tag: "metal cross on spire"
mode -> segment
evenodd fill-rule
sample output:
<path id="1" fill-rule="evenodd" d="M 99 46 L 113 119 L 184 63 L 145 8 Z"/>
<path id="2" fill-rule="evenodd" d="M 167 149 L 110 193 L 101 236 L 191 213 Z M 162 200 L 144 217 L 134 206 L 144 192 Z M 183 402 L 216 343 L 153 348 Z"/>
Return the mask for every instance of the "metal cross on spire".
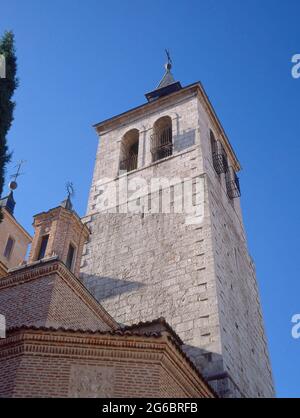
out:
<path id="1" fill-rule="evenodd" d="M 16 168 L 17 169 L 15 173 L 11 175 L 10 176 L 11 180 L 12 179 L 9 184 L 9 187 L 11 191 L 15 190 L 17 187 L 18 186 L 17 181 L 18 177 L 19 177 L 25 173 L 21 173 L 21 169 L 22 165 L 24 165 L 26 161 L 25 160 L 21 160 L 14 168 Z"/>
<path id="2" fill-rule="evenodd" d="M 173 63 L 171 58 L 170 53 L 168 49 L 165 49 L 165 51 L 167 58 L 167 65 L 166 63 L 167 69 L 169 69 L 170 70 L 172 66 Z"/>
<path id="3" fill-rule="evenodd" d="M 172 70 L 173 62 L 169 49 L 165 49 L 165 53 L 167 59 L 164 65 L 165 70 L 164 74 L 162 78 L 154 90 L 150 92 L 145 95 L 148 101 L 149 102 L 157 99 L 161 97 L 172 93 L 178 91 L 182 88 L 180 82 L 175 80 L 173 75 L 171 71 Z"/>
<path id="4" fill-rule="evenodd" d="M 66 188 L 68 196 L 68 200 L 69 199 L 74 196 L 75 193 L 74 186 L 72 182 L 67 182 L 66 184 Z"/>
<path id="5" fill-rule="evenodd" d="M 173 62 L 171 58 L 170 53 L 168 49 L 165 49 L 165 52 L 167 57 L 167 61 L 165 65 L 165 73 L 162 79 L 158 85 L 157 88 L 158 89 L 165 87 L 176 82 L 171 72 L 171 70 Z"/>
<path id="6" fill-rule="evenodd" d="M 17 169 L 16 173 L 12 174 L 10 177 L 15 183 L 17 179 L 17 178 L 22 175 L 25 174 L 20 172 L 22 165 L 25 164 L 26 161 L 25 160 L 21 160 L 14 168 L 15 168 Z"/>
<path id="7" fill-rule="evenodd" d="M 71 197 L 73 197 L 75 192 L 74 191 L 74 187 L 72 182 L 67 182 L 65 186 L 66 188 L 67 193 L 67 197 L 62 203 L 61 201 L 61 206 L 66 209 L 71 210 L 72 210 L 72 206 Z"/>

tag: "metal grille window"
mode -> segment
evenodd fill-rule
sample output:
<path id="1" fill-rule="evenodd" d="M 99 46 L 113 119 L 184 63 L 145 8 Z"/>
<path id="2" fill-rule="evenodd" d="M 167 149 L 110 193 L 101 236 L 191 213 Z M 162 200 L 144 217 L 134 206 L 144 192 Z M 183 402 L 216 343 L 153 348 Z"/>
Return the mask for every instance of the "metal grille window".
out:
<path id="1" fill-rule="evenodd" d="M 210 131 L 210 139 L 211 143 L 212 159 L 214 168 L 217 174 L 226 173 L 228 170 L 228 166 L 226 153 L 221 143 L 215 139 L 215 137 L 212 131 Z"/>
<path id="2" fill-rule="evenodd" d="M 173 153 L 172 130 L 172 122 L 171 117 L 167 116 L 161 118 L 155 122 L 153 130 L 154 131 L 151 137 L 151 145 L 152 161 L 154 162 L 172 155 Z"/>
<path id="3" fill-rule="evenodd" d="M 138 143 L 134 143 L 125 153 L 125 158 L 120 161 L 120 170 L 129 172 L 133 170 L 137 169 L 138 155 Z"/>
<path id="4" fill-rule="evenodd" d="M 226 173 L 226 185 L 228 197 L 232 199 L 240 197 L 241 195 L 239 180 L 238 176 L 237 175 L 232 167 L 229 167 L 228 171 Z"/>
<path id="5" fill-rule="evenodd" d="M 228 161 L 227 157 L 226 152 L 222 144 L 218 141 L 216 139 L 212 131 L 210 131 L 210 138 L 212 158 L 213 165 L 216 172 L 219 176 L 221 173 L 225 173 L 226 188 L 228 197 L 231 199 L 237 198 L 241 196 L 239 180 L 235 171 L 232 167 L 228 165 Z"/>
<path id="6" fill-rule="evenodd" d="M 126 133 L 123 138 L 121 144 L 121 151 L 119 169 L 121 172 L 124 171 L 129 172 L 133 170 L 137 169 L 138 163 L 139 136 L 139 132 L 137 129 L 133 129 Z"/>
<path id="7" fill-rule="evenodd" d="M 7 259 L 9 259 L 12 253 L 13 248 L 14 244 L 14 239 L 11 237 L 9 237 L 7 241 L 6 246 L 4 252 L 4 257 Z"/>

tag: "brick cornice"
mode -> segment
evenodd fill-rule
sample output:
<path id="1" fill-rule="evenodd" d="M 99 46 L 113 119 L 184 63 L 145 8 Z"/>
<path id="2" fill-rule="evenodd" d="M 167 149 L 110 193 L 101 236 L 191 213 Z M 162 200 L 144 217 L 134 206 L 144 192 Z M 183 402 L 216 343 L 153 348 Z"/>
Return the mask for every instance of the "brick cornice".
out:
<path id="1" fill-rule="evenodd" d="M 144 336 L 135 336 L 130 339 L 125 336 L 120 336 L 101 333 L 93 335 L 86 335 L 85 333 L 74 335 L 67 332 L 55 330 L 49 331 L 32 331 L 28 330 L 13 331 L 13 335 L 9 335 L 6 339 L 0 340 L 0 358 L 22 353 L 31 353 L 50 356 L 71 357 L 81 358 L 86 357 L 125 358 L 161 360 L 161 353 L 157 353 L 153 357 L 148 350 L 158 350 L 163 349 L 164 345 L 157 342 L 152 340 L 148 337 Z M 136 352 L 127 351 L 133 348 L 148 351 Z M 144 340 L 149 339 L 149 341 Z"/>
<path id="2" fill-rule="evenodd" d="M 82 358 L 93 358 L 109 360 L 124 359 L 136 362 L 158 363 L 162 365 L 166 372 L 173 377 L 188 395 L 194 397 L 217 397 L 209 386 L 195 371 L 182 355 L 180 351 L 176 350 L 173 342 L 167 337 L 163 335 L 112 335 L 108 333 L 101 332 L 97 333 L 79 332 L 63 330 L 32 330 L 28 328 L 13 331 L 9 331 L 6 339 L 0 341 L 0 358 L 17 356 L 27 354 L 46 356 Z"/>
<path id="3" fill-rule="evenodd" d="M 79 230 L 83 229 L 83 230 L 87 239 L 88 235 L 89 237 L 90 232 L 87 226 L 88 225 L 83 224 L 80 217 L 78 215 L 75 211 L 71 211 L 60 206 L 53 208 L 46 212 L 42 212 L 38 214 L 34 215 L 34 222 L 37 226 L 41 224 L 43 222 L 48 219 L 50 220 L 57 219 L 60 217 L 68 219 L 72 219 Z"/>
<path id="4" fill-rule="evenodd" d="M 33 263 L 11 272 L 0 280 L 0 291 L 5 288 L 11 287 L 38 279 L 53 274 L 58 274 L 60 277 L 75 293 L 89 308 L 109 326 L 113 329 L 117 329 L 119 325 L 98 302 L 89 292 L 86 288 L 73 274 L 65 265 L 64 263 L 56 259 L 51 259 L 37 263 Z"/>

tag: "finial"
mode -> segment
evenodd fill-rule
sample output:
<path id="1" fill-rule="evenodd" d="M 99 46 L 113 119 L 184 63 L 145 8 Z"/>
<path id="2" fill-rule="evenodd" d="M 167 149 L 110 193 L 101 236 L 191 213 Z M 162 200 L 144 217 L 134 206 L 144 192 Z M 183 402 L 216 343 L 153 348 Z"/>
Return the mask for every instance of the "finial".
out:
<path id="1" fill-rule="evenodd" d="M 171 57 L 170 56 L 169 50 L 165 49 L 165 51 L 167 58 L 167 63 L 165 65 L 165 69 L 168 71 L 170 71 L 172 67 L 173 62 L 172 61 Z"/>
<path id="2" fill-rule="evenodd" d="M 162 78 L 155 89 L 145 95 L 148 101 L 149 102 L 157 99 L 164 96 L 180 90 L 182 88 L 179 81 L 176 82 L 173 75 L 171 71 L 173 63 L 168 49 L 165 49 L 167 60 L 165 64 L 165 72 Z"/>
<path id="3" fill-rule="evenodd" d="M 71 182 L 67 182 L 66 184 L 66 188 L 68 196 L 68 199 L 70 199 L 70 197 L 73 197 L 75 193 L 73 183 Z"/>
<path id="4" fill-rule="evenodd" d="M 67 182 L 66 185 L 67 197 L 60 205 L 66 209 L 71 210 L 73 209 L 72 201 L 71 203 L 71 197 L 73 197 L 75 193 L 74 191 L 74 187 L 72 182 Z"/>
<path id="5" fill-rule="evenodd" d="M 18 185 L 17 182 L 17 178 L 24 174 L 20 172 L 22 165 L 25 164 L 26 161 L 25 160 L 21 160 L 14 168 L 18 169 L 17 170 L 16 173 L 13 174 L 9 177 L 12 179 L 9 184 L 9 188 L 11 191 L 11 192 L 15 190 L 16 189 Z"/>

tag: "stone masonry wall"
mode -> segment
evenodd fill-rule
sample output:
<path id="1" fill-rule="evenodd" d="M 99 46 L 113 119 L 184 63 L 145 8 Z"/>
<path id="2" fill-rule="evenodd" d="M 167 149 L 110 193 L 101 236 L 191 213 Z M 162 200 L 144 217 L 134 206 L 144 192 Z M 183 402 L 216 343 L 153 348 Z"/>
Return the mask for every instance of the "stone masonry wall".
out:
<path id="1" fill-rule="evenodd" d="M 84 252 L 81 273 L 82 281 L 114 318 L 121 323 L 128 324 L 164 316 L 185 343 L 185 350 L 219 393 L 223 396 L 263 396 L 271 395 L 271 379 L 268 371 L 269 363 L 264 351 L 266 347 L 262 326 L 248 323 L 259 319 L 259 315 L 244 316 L 243 300 L 248 293 L 255 313 L 259 311 L 254 273 L 249 264 L 238 202 L 228 202 L 227 197 L 221 194 L 211 168 L 208 134 L 211 123 L 196 96 L 190 96 L 180 102 L 169 104 L 153 114 L 146 114 L 139 120 L 131 121 L 102 136 L 98 150 L 86 221 L 92 234 Z M 97 191 L 97 181 L 104 177 L 117 178 L 118 172 L 120 142 L 125 132 L 133 128 L 140 129 L 139 159 L 138 170 L 128 174 L 128 178 L 139 176 L 148 179 L 154 176 L 176 177 L 203 177 L 205 181 L 205 198 L 204 221 L 199 225 L 185 225 L 185 214 L 127 214 L 98 212 L 96 203 L 100 197 Z M 160 117 L 168 115 L 172 118 L 174 143 L 178 143 L 173 156 L 157 163 L 151 163 L 150 143 L 153 123 Z M 234 254 L 241 266 L 238 274 L 236 266 L 225 261 L 225 255 L 235 247 L 241 251 Z M 230 275 L 234 276 L 236 283 L 242 275 L 241 284 L 236 284 L 234 296 L 227 289 Z M 250 361 L 249 352 L 256 346 L 255 359 L 262 358 L 261 362 Z M 238 340 L 236 334 L 236 320 L 241 334 Z M 227 225 L 224 233 L 219 223 Z M 229 222 L 227 212 L 232 215 Z"/>
<path id="2" fill-rule="evenodd" d="M 221 353 L 216 286 L 213 274 L 207 279 L 209 270 L 213 272 L 213 263 L 210 230 L 203 225 L 185 225 L 185 214 L 130 214 L 97 212 L 95 201 L 99 197 L 96 186 L 97 180 L 104 177 L 116 177 L 118 168 L 120 141 L 125 132 L 133 128 L 144 129 L 144 133 L 140 134 L 140 150 L 139 154 L 140 170 L 128 174 L 128 178 L 139 176 L 150 181 L 151 177 L 183 178 L 202 175 L 197 97 L 190 97 L 182 102 L 142 120 L 108 133 L 101 138 L 89 203 L 89 214 L 85 220 L 91 232 L 90 240 L 83 255 L 82 272 L 81 276 L 84 283 L 92 293 L 117 321 L 126 324 L 149 320 L 163 316 L 175 329 L 186 344 L 186 351 L 200 365 L 202 371 L 205 363 L 205 374 L 215 374 L 223 370 Z M 162 162 L 151 164 L 150 141 L 153 123 L 160 117 L 167 115 L 172 117 L 174 142 L 180 140 L 187 145 Z M 194 143 L 190 143 L 191 133 L 193 131 Z"/>
<path id="3" fill-rule="evenodd" d="M 209 197 L 210 228 L 212 232 L 219 311 L 221 330 L 222 352 L 225 370 L 231 377 L 239 388 L 239 392 L 243 395 L 254 397 L 274 397 L 273 381 L 259 297 L 254 264 L 248 252 L 240 207 L 240 199 L 231 200 L 227 197 L 225 178 L 224 174 L 218 175 L 213 168 L 209 137 L 209 120 L 204 128 L 201 142 L 204 158 L 204 167 L 207 174 Z M 226 390 L 232 390 L 236 395 L 236 390 L 231 382 Z M 205 115 L 200 105 L 198 110 Z"/>

